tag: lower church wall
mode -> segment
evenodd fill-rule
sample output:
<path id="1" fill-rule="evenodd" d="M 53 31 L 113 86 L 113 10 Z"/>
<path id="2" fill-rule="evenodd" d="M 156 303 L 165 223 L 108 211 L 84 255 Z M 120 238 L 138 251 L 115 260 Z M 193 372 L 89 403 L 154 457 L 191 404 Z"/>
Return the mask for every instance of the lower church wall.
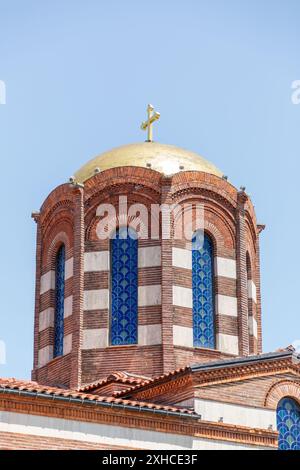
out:
<path id="1" fill-rule="evenodd" d="M 47 446 L 56 444 L 59 447 L 63 446 L 63 440 L 65 440 L 65 448 L 73 448 L 78 441 L 78 448 L 89 448 L 110 449 L 114 447 L 124 448 L 166 450 L 199 449 L 229 450 L 258 449 L 267 449 L 269 447 L 244 444 L 232 441 L 223 441 L 216 439 L 204 439 L 193 436 L 158 432 L 145 430 L 137 428 L 131 428 L 79 421 L 62 419 L 45 416 L 40 416 L 7 412 L 0 412 L 0 450 L 7 442 L 8 436 L 15 435 L 14 447 L 19 442 L 20 448 L 24 448 L 24 436 L 28 436 L 28 447 L 29 449 L 33 438 L 40 440 L 49 440 Z M 3 438 L 1 441 L 1 434 Z"/>
<path id="2" fill-rule="evenodd" d="M 201 416 L 203 420 L 208 421 L 217 422 L 221 420 L 225 423 L 262 429 L 276 429 L 276 411 L 248 406 L 244 406 L 225 403 L 210 400 L 196 399 L 194 403 L 195 411 L 197 413 Z"/>
<path id="3" fill-rule="evenodd" d="M 282 380 L 295 380 L 292 375 L 288 376 L 287 374 L 276 374 L 262 377 L 249 377 L 248 379 L 240 380 L 230 383 L 217 383 L 213 385 L 208 384 L 203 388 L 198 388 L 196 394 L 197 399 L 211 400 L 221 402 L 237 404 L 237 405 L 248 406 L 250 402 L 252 407 L 264 408 L 266 405 L 266 396 L 273 385 Z"/>

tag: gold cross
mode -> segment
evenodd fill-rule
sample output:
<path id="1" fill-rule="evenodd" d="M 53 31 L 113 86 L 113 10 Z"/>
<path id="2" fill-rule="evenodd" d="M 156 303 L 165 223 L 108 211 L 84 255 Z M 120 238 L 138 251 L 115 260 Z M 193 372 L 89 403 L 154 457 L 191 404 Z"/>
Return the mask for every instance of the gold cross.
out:
<path id="1" fill-rule="evenodd" d="M 141 129 L 144 130 L 148 129 L 148 137 L 147 142 L 152 142 L 153 129 L 152 128 L 153 123 L 160 118 L 160 113 L 154 111 L 154 108 L 150 103 L 147 108 L 148 118 L 148 120 L 143 122 L 141 125 Z"/>

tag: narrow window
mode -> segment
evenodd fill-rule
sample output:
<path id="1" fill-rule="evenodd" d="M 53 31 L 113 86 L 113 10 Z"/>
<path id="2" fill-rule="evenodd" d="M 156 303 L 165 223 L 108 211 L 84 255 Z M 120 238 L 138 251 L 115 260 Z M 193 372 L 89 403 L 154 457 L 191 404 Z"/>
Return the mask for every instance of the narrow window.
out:
<path id="1" fill-rule="evenodd" d="M 215 321 L 214 308 L 214 286 L 213 257 L 213 245 L 209 236 L 198 230 L 194 235 L 192 241 L 192 282 L 193 304 L 193 343 L 195 347 L 199 347 L 215 349 L 215 329 L 214 325 Z"/>
<path id="2" fill-rule="evenodd" d="M 65 247 L 63 244 L 58 251 L 56 256 L 55 275 L 55 310 L 54 333 L 54 352 L 53 356 L 55 357 L 63 355 L 64 324 L 64 306 L 65 284 Z"/>
<path id="3" fill-rule="evenodd" d="M 111 338 L 111 345 L 124 345 L 137 344 L 138 338 L 137 334 L 138 322 L 138 241 L 136 233 L 131 229 L 127 227 L 122 227 L 116 231 L 115 237 L 111 241 Z"/>

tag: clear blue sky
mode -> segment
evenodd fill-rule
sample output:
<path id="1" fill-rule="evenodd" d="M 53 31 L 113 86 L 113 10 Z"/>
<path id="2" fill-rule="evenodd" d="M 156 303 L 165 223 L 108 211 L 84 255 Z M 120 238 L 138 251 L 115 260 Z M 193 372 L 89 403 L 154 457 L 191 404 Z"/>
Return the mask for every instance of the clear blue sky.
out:
<path id="1" fill-rule="evenodd" d="M 264 350 L 269 351 L 289 344 L 300 337 L 299 286 L 300 251 L 298 245 L 300 224 L 298 207 L 300 139 L 300 107 L 291 103 L 291 83 L 300 78 L 300 0 L 163 0 L 142 1 L 126 0 L 47 0 L 0 0 L 0 80 L 6 81 L 7 105 L 0 105 L 1 207 L 2 211 L 0 239 L 1 253 L 0 283 L 1 287 L 0 337 L 7 345 L 7 365 L 0 365 L 0 376 L 29 377 L 32 364 L 35 252 L 35 225 L 30 217 L 31 211 L 39 208 L 46 195 L 57 185 L 65 181 L 86 161 L 95 155 L 114 146 L 144 140 L 145 136 L 139 128 L 149 101 L 161 112 L 161 119 L 156 128 L 155 140 L 190 148 L 216 164 L 237 187 L 245 185 L 255 204 L 259 222 L 268 225 L 261 237 L 261 271 L 262 277 Z"/>

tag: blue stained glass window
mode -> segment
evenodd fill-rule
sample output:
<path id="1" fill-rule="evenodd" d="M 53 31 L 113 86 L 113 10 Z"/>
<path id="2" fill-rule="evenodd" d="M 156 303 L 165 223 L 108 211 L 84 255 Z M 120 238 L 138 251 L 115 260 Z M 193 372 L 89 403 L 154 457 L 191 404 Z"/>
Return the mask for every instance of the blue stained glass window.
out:
<path id="1" fill-rule="evenodd" d="M 199 231 L 194 234 L 192 241 L 192 280 L 193 302 L 193 343 L 195 347 L 209 348 L 214 349 L 215 345 L 214 316 L 214 294 L 213 251 L 212 241 L 207 235 Z"/>
<path id="2" fill-rule="evenodd" d="M 120 345 L 137 344 L 138 307 L 138 240 L 135 232 L 127 227 L 122 227 L 115 233 L 115 238 L 111 240 L 111 345 Z"/>
<path id="3" fill-rule="evenodd" d="M 55 276 L 55 311 L 54 334 L 54 352 L 53 356 L 55 357 L 63 355 L 64 324 L 64 307 L 65 285 L 65 247 L 66 246 L 62 245 L 59 250 L 56 257 Z"/>
<path id="4" fill-rule="evenodd" d="M 279 403 L 277 409 L 277 429 L 279 433 L 278 450 L 300 450 L 300 407 L 295 401 L 290 398 L 283 398 Z"/>

